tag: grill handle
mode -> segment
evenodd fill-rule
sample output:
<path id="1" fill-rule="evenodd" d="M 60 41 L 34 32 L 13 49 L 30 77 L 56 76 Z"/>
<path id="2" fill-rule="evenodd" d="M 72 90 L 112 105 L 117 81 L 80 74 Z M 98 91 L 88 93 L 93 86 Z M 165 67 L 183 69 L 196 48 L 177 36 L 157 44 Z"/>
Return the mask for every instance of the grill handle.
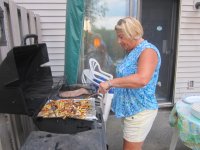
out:
<path id="1" fill-rule="evenodd" d="M 34 40 L 34 44 L 38 44 L 38 35 L 34 34 L 28 34 L 24 36 L 22 42 L 22 46 L 23 46 L 27 45 L 26 41 L 28 40 L 26 39 L 33 38 Z"/>

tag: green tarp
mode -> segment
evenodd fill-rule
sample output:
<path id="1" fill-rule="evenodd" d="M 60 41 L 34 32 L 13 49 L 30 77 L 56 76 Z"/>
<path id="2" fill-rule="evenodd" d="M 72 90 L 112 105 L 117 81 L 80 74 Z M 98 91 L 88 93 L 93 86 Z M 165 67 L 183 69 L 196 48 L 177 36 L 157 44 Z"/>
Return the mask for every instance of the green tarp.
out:
<path id="1" fill-rule="evenodd" d="M 66 22 L 66 27 L 65 46 L 65 68 L 64 72 L 67 84 L 73 84 L 77 83 L 77 79 L 79 66 L 79 57 L 81 49 L 82 39 L 83 26 L 84 16 L 84 0 L 67 0 Z"/>

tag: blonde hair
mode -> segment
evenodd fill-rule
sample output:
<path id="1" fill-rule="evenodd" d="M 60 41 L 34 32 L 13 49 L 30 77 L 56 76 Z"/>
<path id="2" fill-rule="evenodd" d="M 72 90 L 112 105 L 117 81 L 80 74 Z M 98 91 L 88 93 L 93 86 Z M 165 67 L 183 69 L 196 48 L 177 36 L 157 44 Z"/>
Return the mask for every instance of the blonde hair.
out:
<path id="1" fill-rule="evenodd" d="M 136 19 L 132 17 L 125 17 L 127 18 L 120 19 L 117 23 L 115 27 L 115 31 L 118 32 L 122 32 L 125 36 L 127 38 L 131 40 L 135 40 L 140 39 L 143 35 L 143 28 L 140 22 Z"/>

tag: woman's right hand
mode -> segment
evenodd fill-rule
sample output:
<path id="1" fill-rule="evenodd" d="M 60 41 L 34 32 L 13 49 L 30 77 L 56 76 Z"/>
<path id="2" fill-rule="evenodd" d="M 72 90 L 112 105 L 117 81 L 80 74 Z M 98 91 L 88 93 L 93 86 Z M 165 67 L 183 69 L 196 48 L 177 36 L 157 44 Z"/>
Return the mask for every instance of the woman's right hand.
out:
<path id="1" fill-rule="evenodd" d="M 107 81 L 105 82 L 101 82 L 99 86 L 98 92 L 103 94 L 107 93 L 110 88 L 110 87 Z"/>

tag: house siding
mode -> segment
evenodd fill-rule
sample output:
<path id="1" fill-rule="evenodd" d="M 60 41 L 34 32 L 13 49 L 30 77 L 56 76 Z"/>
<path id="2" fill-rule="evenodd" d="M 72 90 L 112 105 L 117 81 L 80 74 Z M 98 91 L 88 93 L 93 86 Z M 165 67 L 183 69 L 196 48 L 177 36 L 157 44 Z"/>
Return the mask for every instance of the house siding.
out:
<path id="1" fill-rule="evenodd" d="M 177 43 L 178 41 L 177 49 L 176 70 L 175 77 L 174 96 L 174 100 L 175 102 L 182 99 L 186 96 L 193 95 L 198 95 L 200 92 L 200 12 L 194 9 L 193 4 L 193 0 L 181 0 L 180 2 L 180 6 L 179 29 Z M 190 81 L 193 81 L 194 85 L 194 87 L 190 87 L 188 86 Z"/>
<path id="2" fill-rule="evenodd" d="M 46 43 L 47 45 L 49 56 L 50 62 L 48 63 L 51 67 L 52 72 L 53 76 L 63 76 L 64 74 L 64 59 L 65 39 L 65 32 L 66 12 L 66 4 L 67 0 L 50 0 L 52 1 L 46 0 L 14 0 L 14 2 L 21 6 L 32 11 L 40 16 L 41 26 L 42 42 Z"/>

